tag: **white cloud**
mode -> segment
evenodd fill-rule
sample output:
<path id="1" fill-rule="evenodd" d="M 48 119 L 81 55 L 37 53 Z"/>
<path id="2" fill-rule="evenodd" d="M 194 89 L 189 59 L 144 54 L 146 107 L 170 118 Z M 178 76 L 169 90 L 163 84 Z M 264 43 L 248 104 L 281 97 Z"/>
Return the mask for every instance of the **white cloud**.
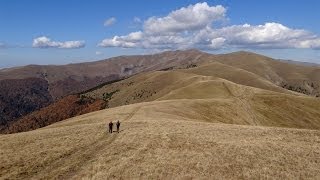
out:
<path id="1" fill-rule="evenodd" d="M 109 26 L 113 25 L 116 21 L 116 18 L 114 17 L 112 17 L 110 18 L 106 20 L 105 19 L 104 26 Z"/>
<path id="2" fill-rule="evenodd" d="M 133 32 L 125 36 L 115 36 L 111 39 L 107 39 L 103 40 L 101 43 L 97 44 L 102 47 L 120 47 L 127 48 L 138 47 L 138 45 L 142 39 L 143 37 L 143 33 L 140 31 L 136 32 Z"/>
<path id="3" fill-rule="evenodd" d="M 226 39 L 222 38 L 223 37 L 219 37 L 211 40 L 211 44 L 208 46 L 211 47 L 213 49 L 218 49 L 222 47 L 223 47 L 223 46 L 225 43 Z"/>
<path id="4" fill-rule="evenodd" d="M 142 31 L 133 32 L 123 36 L 117 36 L 105 39 L 97 45 L 104 47 L 142 48 L 151 49 L 178 49 L 197 48 L 206 50 L 209 49 L 234 48 L 249 48 L 253 49 L 258 48 L 273 49 L 288 48 L 303 48 L 320 49 L 320 37 L 317 35 L 306 30 L 290 28 L 282 24 L 273 22 L 269 22 L 259 25 L 252 25 L 248 24 L 223 26 L 222 28 L 215 28 L 212 23 L 225 19 L 227 9 L 222 6 L 210 6 L 206 3 L 198 3 L 174 11 L 163 17 L 149 17 L 144 23 Z"/>
<path id="5" fill-rule="evenodd" d="M 318 36 L 317 38 L 306 40 L 300 41 L 297 46 L 299 48 L 309 48 L 316 49 L 320 50 L 320 39 Z"/>
<path id="6" fill-rule="evenodd" d="M 203 28 L 211 24 L 212 22 L 223 19 L 225 15 L 226 10 L 222 5 L 214 6 L 210 6 L 205 2 L 203 3 L 198 3 L 194 5 L 189 5 L 188 7 L 184 7 L 178 10 L 172 12 L 167 15 L 169 16 L 161 17 L 152 17 L 146 20 L 144 24 L 144 29 L 146 33 L 155 34 L 162 34 L 175 33 L 183 31 L 189 31 L 198 30 Z"/>
<path id="7" fill-rule="evenodd" d="M 312 48 L 319 47 L 319 44 L 316 43 L 319 42 L 320 38 L 313 34 L 305 30 L 297 29 L 292 29 L 278 23 L 270 22 L 272 23 L 266 23 L 263 25 L 255 25 L 257 26 L 247 24 L 241 25 L 235 25 L 226 27 L 219 29 L 212 29 L 207 35 L 208 38 L 223 38 L 226 40 L 226 44 L 229 46 L 256 48 Z"/>
<path id="8" fill-rule="evenodd" d="M 125 37 L 126 40 L 134 42 L 140 41 L 143 37 L 143 33 L 140 31 L 136 31 L 138 32 L 133 32 L 129 34 L 129 35 Z"/>
<path id="9" fill-rule="evenodd" d="M 85 42 L 83 41 L 67 41 L 63 42 L 53 41 L 49 38 L 45 36 L 40 36 L 42 37 L 35 38 L 33 41 L 32 47 L 37 48 L 59 48 L 66 49 L 83 48 L 85 46 Z"/>

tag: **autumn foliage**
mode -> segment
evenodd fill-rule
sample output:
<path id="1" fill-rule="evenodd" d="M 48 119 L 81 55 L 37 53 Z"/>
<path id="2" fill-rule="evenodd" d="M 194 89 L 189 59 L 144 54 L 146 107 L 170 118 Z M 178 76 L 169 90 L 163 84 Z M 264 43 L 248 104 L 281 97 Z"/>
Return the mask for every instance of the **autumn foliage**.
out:
<path id="1" fill-rule="evenodd" d="M 105 108 L 105 101 L 101 100 L 97 100 L 85 97 L 81 97 L 77 95 L 69 95 L 46 107 L 34 112 L 27 115 L 21 118 L 14 122 L 10 123 L 4 128 L 0 131 L 3 133 L 14 133 L 32 130 L 46 126 L 56 122 L 76 116 L 87 113 L 103 109 Z"/>

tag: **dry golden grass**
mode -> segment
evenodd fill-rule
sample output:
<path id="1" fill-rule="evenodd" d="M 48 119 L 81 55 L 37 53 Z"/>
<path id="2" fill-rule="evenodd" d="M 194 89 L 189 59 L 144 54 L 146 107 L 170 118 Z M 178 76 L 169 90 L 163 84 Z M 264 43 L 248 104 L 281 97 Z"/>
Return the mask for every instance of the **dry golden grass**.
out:
<path id="1" fill-rule="evenodd" d="M 314 96 L 317 95 L 320 97 L 320 71 L 319 67 L 315 66 L 306 66 L 289 63 L 272 59 L 271 58 L 248 52 L 237 52 L 233 53 L 220 55 L 213 57 L 212 56 L 208 58 L 212 62 L 218 62 L 237 68 L 251 72 L 276 84 L 277 85 L 281 85 L 286 84 L 290 86 L 296 87 L 299 92 L 303 92 Z M 203 62 L 208 62 L 207 60 Z"/>
<path id="2" fill-rule="evenodd" d="M 187 179 L 191 178 L 202 179 L 297 179 L 317 179 L 320 175 L 320 132 L 315 130 L 292 129 L 256 126 L 232 125 L 217 123 L 211 123 L 189 117 L 184 114 L 180 115 L 183 110 L 196 109 L 185 102 L 190 100 L 171 100 L 137 104 L 110 109 L 87 114 L 54 124 L 45 128 L 28 132 L 0 136 L 0 179 L 22 179 L 26 178 L 39 179 L 69 178 L 74 179 L 173 179 Z M 121 133 L 107 134 L 106 122 L 118 119 L 122 120 Z"/>
<path id="3" fill-rule="evenodd" d="M 240 68 L 248 71 L 272 81 L 273 82 L 281 81 L 282 80 L 286 80 L 291 82 L 303 80 L 307 80 L 320 81 L 320 74 L 319 67 L 314 66 L 314 67 L 309 66 L 305 66 L 287 63 L 282 61 L 277 61 L 271 58 L 257 54 L 252 53 L 248 52 L 237 52 L 217 56 L 210 59 L 215 62 L 219 62 L 234 67 Z"/>
<path id="4" fill-rule="evenodd" d="M 187 73 L 192 73 L 200 75 L 209 76 L 219 77 L 233 82 L 239 84 L 254 87 L 277 92 L 286 93 L 293 93 L 276 85 L 272 82 L 258 75 L 246 70 L 231 66 L 217 62 L 213 62 L 215 63 L 211 63 L 203 65 L 202 66 L 190 69 L 184 70 L 183 71 Z"/>
<path id="5" fill-rule="evenodd" d="M 178 106 L 174 109 L 178 109 L 181 116 L 194 116 L 193 118 L 199 120 L 204 120 L 212 122 L 221 122 L 233 124 L 259 125 L 270 126 L 316 129 L 320 129 L 320 100 L 316 98 L 310 97 L 280 88 L 275 85 L 271 86 L 269 81 L 261 78 L 256 78 L 255 85 L 261 88 L 240 85 L 214 76 L 213 74 L 223 74 L 223 72 L 219 73 L 218 70 L 211 71 L 211 65 L 208 65 L 184 71 L 153 72 L 144 74 L 140 74 L 131 78 L 112 84 L 90 92 L 84 95 L 97 98 L 101 97 L 104 92 L 111 92 L 118 90 L 109 101 L 109 106 L 112 107 L 135 103 L 178 99 L 191 101 L 177 101 Z M 241 79 L 235 73 L 233 80 Z M 247 76 L 254 80 L 255 76 Z M 184 107 L 183 103 L 189 105 Z M 203 114 L 201 117 L 197 114 Z M 249 80 L 243 82 L 251 82 Z M 265 89 L 262 87 L 270 87 Z M 171 109 L 165 106 L 164 108 Z M 171 112 L 173 114 L 178 112 Z"/>
<path id="6" fill-rule="evenodd" d="M 248 71 L 226 65 L 216 62 L 212 63 L 206 64 L 198 67 L 185 70 L 165 71 L 142 73 L 122 81 L 107 85 L 101 88 L 85 93 L 85 96 L 102 99 L 104 93 L 116 92 L 109 101 L 109 107 L 115 107 L 123 105 L 144 102 L 153 101 L 167 95 L 173 91 L 184 88 L 188 86 L 200 83 L 204 81 L 211 81 L 212 88 L 206 88 L 208 91 L 200 93 L 206 96 L 217 96 L 215 90 L 220 88 L 213 86 L 215 86 L 222 82 L 220 78 L 239 84 L 276 92 L 291 94 L 302 96 L 302 94 L 287 90 L 274 84 L 268 80 Z M 190 95 L 194 98 L 200 98 L 197 94 L 193 94 L 189 92 L 184 92 L 182 93 Z M 217 83 L 213 84 L 214 79 Z M 186 96 L 186 98 L 190 98 L 190 96 Z M 221 90 L 225 92 L 225 89 Z M 204 89 L 198 88 L 202 90 Z"/>

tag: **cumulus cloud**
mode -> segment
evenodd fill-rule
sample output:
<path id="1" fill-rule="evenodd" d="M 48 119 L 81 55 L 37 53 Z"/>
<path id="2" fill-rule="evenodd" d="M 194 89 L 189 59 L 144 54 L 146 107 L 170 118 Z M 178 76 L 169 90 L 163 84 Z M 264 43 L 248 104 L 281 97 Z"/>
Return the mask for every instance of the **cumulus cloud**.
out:
<path id="1" fill-rule="evenodd" d="M 297 46 L 299 48 L 310 48 L 320 50 L 320 39 L 318 36 L 317 38 L 313 38 L 305 40 L 299 42 Z"/>
<path id="2" fill-rule="evenodd" d="M 105 19 L 104 26 L 109 26 L 113 25 L 116 21 L 116 18 L 114 17 L 112 17 L 110 18 L 106 20 Z"/>
<path id="3" fill-rule="evenodd" d="M 292 29 L 283 25 L 279 23 L 270 22 L 263 25 L 248 25 L 250 24 L 228 26 L 218 29 L 207 28 L 196 33 L 193 39 L 194 44 L 220 44 L 220 47 L 229 47 L 262 48 L 311 48 L 315 49 L 319 47 L 320 38 L 314 34 L 305 30 L 299 29 Z M 212 43 L 215 41 L 219 39 L 224 43 L 218 42 Z"/>
<path id="4" fill-rule="evenodd" d="M 64 41 L 66 42 L 53 41 L 49 38 L 45 36 L 40 36 L 42 37 L 35 38 L 33 41 L 32 47 L 37 48 L 57 48 L 68 49 L 83 48 L 85 46 L 85 42 L 83 41 Z"/>
<path id="5" fill-rule="evenodd" d="M 226 27 L 220 29 L 212 30 L 211 34 L 208 34 L 209 37 L 221 37 L 225 38 L 228 45 L 241 46 L 255 47 L 264 48 L 312 48 L 311 43 L 307 46 L 303 46 L 301 43 L 308 41 L 317 39 L 317 37 L 311 33 L 307 31 L 299 29 L 292 29 L 278 23 L 270 22 L 272 23 L 266 23 L 263 25 L 255 25 L 257 26 L 247 24 L 241 25 L 237 25 Z"/>
<path id="6" fill-rule="evenodd" d="M 133 32 L 125 36 L 115 36 L 111 39 L 104 39 L 101 43 L 97 44 L 102 47 L 118 47 L 131 48 L 140 46 L 141 41 L 143 38 L 143 33 L 140 31 L 136 32 Z"/>
<path id="7" fill-rule="evenodd" d="M 222 5 L 214 6 L 210 6 L 205 2 L 203 3 L 198 3 L 194 5 L 189 5 L 188 7 L 184 7 L 178 10 L 172 12 L 167 15 L 169 16 L 161 17 L 152 17 L 146 20 L 144 24 L 144 29 L 146 33 L 155 34 L 162 34 L 175 33 L 185 31 L 189 31 L 198 30 L 203 28 L 211 24 L 212 22 L 220 20 L 224 18 L 226 10 Z"/>
<path id="8" fill-rule="evenodd" d="M 220 5 L 214 6 L 210 6 L 204 2 L 184 7 L 174 11 L 163 17 L 151 17 L 143 22 L 143 30 L 127 34 L 129 35 L 117 36 L 105 39 L 97 45 L 104 47 L 140 48 L 159 49 L 178 49 L 197 48 L 206 50 L 210 49 L 233 48 L 271 48 L 275 49 L 284 48 L 305 48 L 320 49 L 320 36 L 303 29 L 296 29 L 290 28 L 280 23 L 273 22 L 269 22 L 259 25 L 252 25 L 248 24 L 224 26 L 220 28 L 215 28 L 214 23 L 226 19 L 226 8 Z"/>
<path id="9" fill-rule="evenodd" d="M 219 37 L 211 40 L 211 44 L 209 44 L 209 47 L 213 49 L 218 49 L 224 46 L 226 39 L 221 37 Z"/>

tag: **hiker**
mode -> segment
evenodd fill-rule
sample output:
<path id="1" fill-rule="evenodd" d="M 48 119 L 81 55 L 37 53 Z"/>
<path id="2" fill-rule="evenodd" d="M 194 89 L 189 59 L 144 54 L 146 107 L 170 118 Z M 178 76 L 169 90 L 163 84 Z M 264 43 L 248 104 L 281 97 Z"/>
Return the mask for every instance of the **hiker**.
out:
<path id="1" fill-rule="evenodd" d="M 117 130 L 118 134 L 119 132 L 120 124 L 119 119 L 116 124 Z"/>
<path id="2" fill-rule="evenodd" d="M 110 121 L 109 126 L 109 133 L 112 133 L 113 129 L 112 131 L 113 128 L 113 124 L 112 121 Z"/>

